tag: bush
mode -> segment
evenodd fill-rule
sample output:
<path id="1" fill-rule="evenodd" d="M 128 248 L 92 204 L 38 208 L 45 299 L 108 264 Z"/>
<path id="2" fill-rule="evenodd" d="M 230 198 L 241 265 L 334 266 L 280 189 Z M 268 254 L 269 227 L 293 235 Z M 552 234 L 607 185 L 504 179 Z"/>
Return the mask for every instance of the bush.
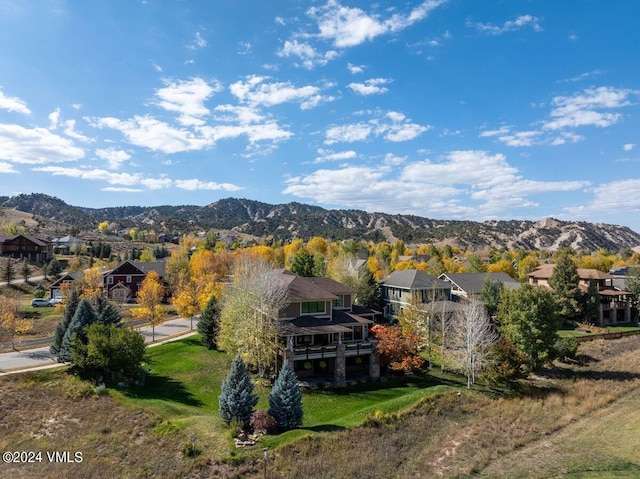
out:
<path id="1" fill-rule="evenodd" d="M 555 342 L 554 347 L 557 359 L 561 361 L 571 360 L 575 360 L 577 356 L 578 345 L 579 347 L 578 341 L 574 338 L 560 338 Z"/>
<path id="2" fill-rule="evenodd" d="M 276 432 L 278 425 L 276 419 L 263 410 L 258 410 L 253 413 L 250 422 L 250 424 L 254 432 L 261 432 L 265 434 L 271 434 Z"/>
<path id="3" fill-rule="evenodd" d="M 42 284 L 38 284 L 38 285 L 34 287 L 32 294 L 33 294 L 34 298 L 44 298 L 46 291 Z"/>

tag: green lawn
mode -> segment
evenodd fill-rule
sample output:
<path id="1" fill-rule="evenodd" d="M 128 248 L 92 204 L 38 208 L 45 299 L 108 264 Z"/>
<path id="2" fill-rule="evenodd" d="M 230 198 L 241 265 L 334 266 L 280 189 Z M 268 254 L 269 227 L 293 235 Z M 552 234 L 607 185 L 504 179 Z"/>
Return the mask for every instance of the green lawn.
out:
<path id="1" fill-rule="evenodd" d="M 221 382 L 228 373 L 233 358 L 224 353 L 205 350 L 200 344 L 200 336 L 195 336 L 148 349 L 150 374 L 144 386 L 123 391 L 114 391 L 113 395 L 133 407 L 140 407 L 153 412 L 164 420 L 156 426 L 159 432 L 176 429 L 195 433 L 204 444 L 222 456 L 230 453 L 232 443 L 227 427 L 218 415 L 218 400 Z M 348 388 L 324 389 L 307 392 L 303 395 L 304 421 L 302 429 L 260 439 L 263 446 L 273 447 L 289 442 L 305 435 L 351 427 L 362 423 L 367 413 L 380 409 L 384 412 L 396 412 L 410 406 L 422 398 L 436 393 L 450 386 L 439 385 L 432 376 L 395 377 L 388 380 L 357 385 Z M 269 387 L 256 387 L 260 400 L 258 408 L 267 410 Z"/>

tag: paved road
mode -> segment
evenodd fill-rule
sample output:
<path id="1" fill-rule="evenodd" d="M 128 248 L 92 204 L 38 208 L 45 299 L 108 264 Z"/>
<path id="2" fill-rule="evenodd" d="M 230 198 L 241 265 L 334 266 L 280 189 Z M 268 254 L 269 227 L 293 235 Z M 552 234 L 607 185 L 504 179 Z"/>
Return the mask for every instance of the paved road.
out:
<path id="1" fill-rule="evenodd" d="M 49 352 L 49 346 L 44 347 L 0 354 L 0 375 L 10 374 L 22 370 L 42 367 L 56 364 L 56 359 Z M 195 332 L 190 329 L 191 320 L 183 318 L 176 319 L 167 321 L 155 327 L 155 344 L 176 336 L 183 336 Z M 150 326 L 135 327 L 143 336 L 147 343 L 151 343 L 153 334 Z M 197 321 L 194 317 L 193 323 L 194 331 L 197 325 Z"/>

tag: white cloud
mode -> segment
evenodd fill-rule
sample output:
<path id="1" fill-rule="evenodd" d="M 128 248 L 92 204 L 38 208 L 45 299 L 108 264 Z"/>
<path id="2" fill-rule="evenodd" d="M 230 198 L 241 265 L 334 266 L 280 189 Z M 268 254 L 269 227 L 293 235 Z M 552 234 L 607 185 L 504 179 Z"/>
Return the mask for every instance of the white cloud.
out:
<path id="1" fill-rule="evenodd" d="M 360 74 L 364 72 L 364 65 L 354 65 L 350 63 L 348 63 L 347 67 L 351 74 Z"/>
<path id="2" fill-rule="evenodd" d="M 486 137 L 501 136 L 509 133 L 512 127 L 508 126 L 501 126 L 500 128 L 492 130 L 485 130 L 481 132 L 479 136 L 482 137 Z"/>
<path id="3" fill-rule="evenodd" d="M 45 128 L 38 128 L 28 129 L 18 125 L 0 124 L 0 160 L 5 160 L 13 163 L 32 164 L 42 164 L 75 161 L 84 157 L 85 153 L 82 149 L 77 147 L 68 139 L 53 133 Z"/>
<path id="4" fill-rule="evenodd" d="M 201 49 L 207 46 L 207 41 L 201 36 L 200 32 L 196 32 L 194 36 L 193 42 L 187 47 L 192 50 Z"/>
<path id="5" fill-rule="evenodd" d="M 317 66 L 324 66 L 331 60 L 337 57 L 340 54 L 332 49 L 324 53 L 319 52 L 307 42 L 299 42 L 295 39 L 293 40 L 286 40 L 281 48 L 275 53 L 280 57 L 298 57 L 302 62 L 302 66 L 307 69 L 310 70 Z"/>
<path id="6" fill-rule="evenodd" d="M 241 187 L 233 184 L 227 183 L 220 183 L 209 181 L 203 181 L 196 179 L 192 179 L 188 180 L 175 180 L 175 187 L 183 189 L 190 191 L 203 190 L 221 190 L 233 192 L 238 191 L 244 189 Z"/>
<path id="7" fill-rule="evenodd" d="M 155 91 L 155 95 L 159 99 L 158 106 L 169 111 L 180 113 L 178 120 L 182 125 L 200 125 L 204 124 L 202 117 L 209 114 L 209 110 L 204 106 L 204 102 L 215 94 L 223 90 L 222 85 L 216 80 L 208 83 L 200 77 L 196 77 L 186 81 L 182 80 L 175 82 L 165 82 L 166 86 Z"/>
<path id="8" fill-rule="evenodd" d="M 14 111 L 15 112 L 26 114 L 30 114 L 31 112 L 27 106 L 25 102 L 17 97 L 12 97 L 6 96 L 0 89 L 0 109 L 4 109 L 10 112 Z"/>
<path id="9" fill-rule="evenodd" d="M 247 103 L 254 106 L 264 106 L 269 107 L 288 102 L 300 103 L 300 109 L 309 109 L 314 107 L 321 103 L 332 101 L 336 98 L 329 96 L 324 96 L 320 94 L 321 90 L 319 87 L 309 85 L 301 87 L 296 87 L 289 82 L 282 82 L 266 83 L 267 77 L 251 75 L 244 80 L 231 84 L 229 88 L 232 94 L 242 103 Z"/>
<path id="10" fill-rule="evenodd" d="M 537 17 L 530 15 L 522 15 L 513 20 L 506 21 L 501 27 L 489 24 L 479 23 L 472 24 L 471 22 L 467 22 L 467 26 L 470 27 L 474 26 L 479 32 L 491 35 L 500 35 L 511 31 L 518 30 L 526 26 L 530 26 L 535 32 L 540 32 L 543 30 L 539 23 L 539 19 Z"/>
<path id="11" fill-rule="evenodd" d="M 50 129 L 55 130 L 58 126 L 61 111 L 60 108 L 56 108 L 53 112 L 48 115 L 48 118 L 50 122 Z"/>
<path id="12" fill-rule="evenodd" d="M 252 146 L 255 142 L 266 141 L 277 142 L 288 139 L 294 134 L 283 129 L 274 121 L 268 121 L 259 124 L 224 125 L 206 126 L 198 129 L 208 144 L 213 144 L 220 140 L 237 138 L 245 135 Z"/>
<path id="13" fill-rule="evenodd" d="M 96 149 L 95 154 L 101 159 L 106 161 L 110 169 L 119 169 L 123 163 L 132 157 L 127 152 L 110 147 L 106 149 Z"/>
<path id="14" fill-rule="evenodd" d="M 314 163 L 320 163 L 330 161 L 340 161 L 352 159 L 357 157 L 357 153 L 352 150 L 337 152 L 331 150 L 327 150 L 320 148 L 317 151 L 319 156 L 315 158 Z"/>
<path id="15" fill-rule="evenodd" d="M 325 144 L 329 145 L 341 142 L 351 142 L 367 140 L 371 136 L 381 136 L 389 141 L 396 142 L 408 141 L 415 138 L 424 132 L 429 130 L 431 126 L 424 126 L 413 123 L 402 114 L 397 112 L 390 111 L 380 116 L 380 112 L 377 112 L 378 116 L 371 119 L 367 122 L 362 122 L 340 126 L 329 127 L 325 134 Z"/>
<path id="16" fill-rule="evenodd" d="M 145 191 L 145 190 L 138 188 L 116 187 L 104 187 L 100 189 L 101 191 L 110 192 L 117 192 L 136 193 L 140 193 Z"/>
<path id="17" fill-rule="evenodd" d="M 184 129 L 177 129 L 166 123 L 148 116 L 136 116 L 128 120 L 121 120 L 112 117 L 88 119 L 94 126 L 101 128 L 110 128 L 120 131 L 128 140 L 132 144 L 168 154 L 190 151 L 199 150 L 211 145 L 210 141 L 202 137 L 198 137 L 191 131 Z"/>
<path id="18" fill-rule="evenodd" d="M 505 156 L 500 154 L 491 155 L 483 151 L 453 151 L 437 162 L 427 160 L 406 164 L 399 169 L 394 169 L 394 165 L 403 165 L 403 161 L 385 161 L 386 165 L 374 167 L 363 167 L 346 166 L 336 169 L 322 169 L 309 174 L 288 179 L 283 193 L 310 199 L 320 203 L 364 208 L 370 211 L 385 211 L 449 217 L 483 218 L 515 208 L 529 208 L 537 205 L 528 197 L 539 194 L 572 191 L 584 188 L 590 184 L 585 181 L 565 181 L 543 182 L 529 180 L 520 175 L 518 169 L 508 163 Z"/>
<path id="19" fill-rule="evenodd" d="M 629 151 L 633 150 L 636 146 L 636 144 L 630 143 L 623 145 L 623 150 L 625 151 Z"/>
<path id="20" fill-rule="evenodd" d="M 162 72 L 163 70 L 161 66 L 155 63 L 150 64 L 152 65 L 153 69 L 157 72 Z"/>
<path id="21" fill-rule="evenodd" d="M 75 130 L 76 121 L 71 119 L 72 120 L 67 120 L 63 122 L 64 127 L 63 131 L 65 135 L 78 140 L 86 142 L 90 142 L 94 141 L 94 140 L 86 136 L 79 133 Z"/>
<path id="22" fill-rule="evenodd" d="M 558 83 L 563 83 L 576 82 L 587 79 L 595 77 L 603 74 L 603 71 L 599 70 L 594 70 L 592 71 L 583 73 L 573 77 L 565 79 L 559 80 Z"/>
<path id="23" fill-rule="evenodd" d="M 351 83 L 347 86 L 356 93 L 364 96 L 369 95 L 376 94 L 380 94 L 388 92 L 388 89 L 384 85 L 391 83 L 392 80 L 381 78 L 375 78 L 367 80 L 363 83 Z"/>
<path id="24" fill-rule="evenodd" d="M 552 99 L 553 109 L 550 114 L 553 119 L 544 123 L 543 128 L 551 130 L 557 130 L 565 128 L 576 128 L 582 126 L 589 126 L 608 127 L 618 122 L 622 115 L 618 113 L 604 112 L 598 110 L 619 108 L 630 105 L 629 97 L 640 93 L 639 91 L 609 87 L 598 87 L 600 88 L 587 89 L 582 92 L 572 96 L 558 96 Z"/>
<path id="25" fill-rule="evenodd" d="M 66 167 L 47 166 L 49 167 L 37 167 L 32 170 L 49 173 L 55 176 L 65 176 L 78 179 L 96 181 L 103 181 L 114 186 L 104 187 L 101 191 L 124 192 L 140 192 L 145 190 L 153 190 L 167 189 L 173 187 L 191 191 L 202 190 L 214 190 L 237 191 L 243 189 L 236 185 L 228 183 L 219 183 L 199 180 L 195 179 L 187 180 L 173 180 L 165 175 L 157 177 L 147 177 L 140 173 L 117 173 L 101 169 L 65 168 Z"/>
<path id="26" fill-rule="evenodd" d="M 592 220 L 596 217 L 601 218 L 609 218 L 613 215 L 621 213 L 627 215 L 640 212 L 640 178 L 633 178 L 601 184 L 593 189 L 593 197 L 587 204 L 575 207 L 564 208 L 569 214 L 580 216 Z"/>
<path id="27" fill-rule="evenodd" d="M 0 161 L 0 174 L 14 174 L 19 172 L 13 167 L 15 166 L 9 163 Z"/>
<path id="28" fill-rule="evenodd" d="M 423 2 L 406 15 L 394 14 L 387 18 L 383 18 L 379 15 L 369 14 L 358 8 L 344 7 L 335 0 L 329 0 L 326 5 L 319 7 L 312 7 L 307 11 L 308 15 L 317 21 L 318 29 L 317 37 L 332 42 L 335 47 L 340 48 L 352 47 L 373 39 L 381 35 L 398 32 L 427 17 L 430 12 L 446 2 L 446 0 L 431 0 Z"/>

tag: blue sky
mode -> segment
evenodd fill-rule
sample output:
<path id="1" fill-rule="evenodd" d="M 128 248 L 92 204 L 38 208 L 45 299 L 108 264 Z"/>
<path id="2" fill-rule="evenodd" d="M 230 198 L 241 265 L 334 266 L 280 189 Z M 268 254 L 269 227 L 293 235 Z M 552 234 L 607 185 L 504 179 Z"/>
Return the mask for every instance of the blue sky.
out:
<path id="1" fill-rule="evenodd" d="M 539 219 L 547 216 L 627 225 L 640 232 L 640 63 L 638 59 L 640 3 L 628 1 L 491 0 L 321 1 L 0 0 L 0 194 L 47 193 L 74 205 L 96 207 L 125 205 L 206 204 L 230 196 L 274 203 L 297 201 L 332 208 L 352 208 L 446 219 Z"/>

